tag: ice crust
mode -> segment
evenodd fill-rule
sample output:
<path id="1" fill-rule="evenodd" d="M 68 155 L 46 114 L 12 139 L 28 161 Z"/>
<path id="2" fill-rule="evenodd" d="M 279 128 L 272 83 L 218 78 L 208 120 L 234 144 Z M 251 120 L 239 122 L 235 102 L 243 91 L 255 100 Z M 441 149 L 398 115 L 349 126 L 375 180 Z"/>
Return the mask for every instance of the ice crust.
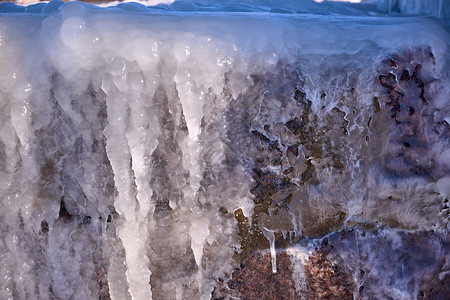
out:
<path id="1" fill-rule="evenodd" d="M 272 269 L 276 273 L 275 233 L 304 235 L 311 209 L 321 221 L 336 207 L 344 211 L 348 222 L 372 222 L 407 230 L 434 230 L 440 234 L 448 233 L 448 216 L 439 211 L 449 193 L 450 156 L 448 134 L 426 133 L 426 159 L 437 162 L 428 174 L 410 176 L 386 174 L 381 166 L 396 132 L 379 122 L 373 130 L 366 127 L 368 119 L 372 120 L 373 98 L 384 94 L 377 77 L 383 70 L 382 62 L 388 57 L 416 51 L 430 51 L 434 62 L 422 66 L 429 104 L 424 108 L 423 129 L 439 122 L 448 128 L 450 106 L 448 5 L 447 1 L 370 1 L 360 4 L 302 1 L 246 1 L 180 1 L 148 7 L 138 4 L 126 3 L 105 9 L 77 2 L 66 3 L 55 1 L 22 7 L 9 3 L 0 3 L 0 264 L 0 299 L 97 299 L 108 294 L 114 299 L 209 299 L 219 277 L 227 277 L 238 263 L 233 255 L 239 252 L 240 240 L 233 212 L 241 208 L 250 219 L 254 208 L 254 195 L 249 192 L 256 183 L 251 170 L 261 167 L 254 160 L 259 150 L 250 132 L 263 131 L 265 124 L 273 124 L 265 138 L 287 146 L 294 140 L 292 133 L 276 127 L 291 120 L 302 110 L 294 98 L 294 88 L 299 86 L 311 102 L 311 112 L 317 116 L 317 124 L 326 124 L 337 107 L 345 116 L 349 139 L 345 143 L 331 136 L 331 146 L 343 150 L 341 155 L 347 170 L 337 176 L 324 161 L 308 160 L 318 169 L 316 185 L 300 186 L 306 163 L 286 158 L 281 165 L 266 164 L 263 171 L 281 175 L 284 167 L 293 167 L 296 189 L 278 191 L 272 201 L 283 201 L 283 193 L 293 193 L 292 203 L 278 214 L 267 215 L 259 226 L 270 241 Z M 398 281 L 398 299 L 416 298 L 417 290 L 402 291 Z M 378 144 L 371 146 L 361 143 L 366 135 L 372 135 Z M 379 286 L 384 291 L 391 288 L 384 279 Z M 367 263 L 377 264 L 377 257 Z"/>

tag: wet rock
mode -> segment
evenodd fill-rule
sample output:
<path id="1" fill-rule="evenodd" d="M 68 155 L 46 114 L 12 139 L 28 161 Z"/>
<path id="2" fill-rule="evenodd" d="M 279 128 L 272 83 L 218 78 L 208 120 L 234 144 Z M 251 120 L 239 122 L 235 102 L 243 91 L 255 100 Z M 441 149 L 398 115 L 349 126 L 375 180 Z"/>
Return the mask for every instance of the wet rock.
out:
<path id="1" fill-rule="evenodd" d="M 276 258 L 277 264 L 277 273 L 272 273 L 270 253 L 267 251 L 257 251 L 250 255 L 233 273 L 231 279 L 227 282 L 222 282 L 222 286 L 213 293 L 212 299 L 230 299 L 227 297 L 236 297 L 243 300 L 262 299 L 339 299 L 353 299 L 353 284 L 352 277 L 348 269 L 330 260 L 328 256 L 333 247 L 324 243 L 322 243 L 303 262 L 298 261 L 291 255 L 286 250 L 278 249 Z M 295 272 L 295 264 L 300 265 L 303 270 L 303 278 L 299 278 Z"/>
<path id="2" fill-rule="evenodd" d="M 435 178 L 441 174 L 430 155 L 430 141 L 435 139 L 430 136 L 441 121 L 435 121 L 429 101 L 425 98 L 426 90 L 434 81 L 426 72 L 435 65 L 434 57 L 429 49 L 420 49 L 414 52 L 408 52 L 397 55 L 384 65 L 384 74 L 379 75 L 379 83 L 384 88 L 385 92 L 380 99 L 384 106 L 381 110 L 388 111 L 391 121 L 385 120 L 390 126 L 390 134 L 385 152 L 381 164 L 388 173 L 401 177 L 422 176 Z M 375 104 L 375 111 L 379 111 L 378 104 Z"/>
<path id="3" fill-rule="evenodd" d="M 353 299 L 353 283 L 351 274 L 346 268 L 334 262 L 334 263 L 328 258 L 328 254 L 333 250 L 333 246 L 329 245 L 326 239 L 313 253 L 305 266 L 306 282 L 307 287 L 305 293 L 305 299 Z"/>
<path id="4" fill-rule="evenodd" d="M 292 278 L 292 263 L 288 254 L 281 251 L 277 254 L 277 273 L 272 273 L 270 253 L 266 251 L 261 251 L 253 254 L 237 269 L 233 272 L 232 279 L 228 283 L 228 287 L 239 292 L 239 296 L 241 300 L 277 299 L 298 299 L 299 295 L 295 292 L 295 284 Z"/>

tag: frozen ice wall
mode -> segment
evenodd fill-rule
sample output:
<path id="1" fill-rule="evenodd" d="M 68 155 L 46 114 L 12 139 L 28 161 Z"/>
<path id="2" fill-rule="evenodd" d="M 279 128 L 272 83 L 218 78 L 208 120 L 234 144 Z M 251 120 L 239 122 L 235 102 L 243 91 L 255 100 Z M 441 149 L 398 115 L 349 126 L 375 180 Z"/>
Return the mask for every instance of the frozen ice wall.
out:
<path id="1" fill-rule="evenodd" d="M 352 4 L 287 1 L 277 8 L 271 1 L 178 2 L 150 7 L 136 4 L 124 4 L 106 9 L 80 3 L 53 2 L 23 7 L 0 3 L 0 299 L 210 299 L 221 282 L 231 279 L 233 270 L 251 251 L 271 247 L 273 273 L 277 272 L 276 247 L 314 240 L 348 227 L 363 231 L 378 230 L 389 233 L 395 245 L 379 251 L 391 251 L 412 233 L 432 230 L 435 234 L 433 266 L 442 262 L 439 277 L 448 274 L 448 201 L 450 192 L 449 111 L 449 33 L 445 17 L 448 12 L 445 1 L 433 1 L 434 9 L 423 13 L 434 17 L 404 16 L 423 12 L 408 7 L 405 1 Z M 353 295 L 371 298 L 394 287 L 400 300 L 418 296 L 421 280 L 406 284 L 404 280 L 379 281 L 372 279 L 373 288 Z M 376 268 L 386 257 L 380 254 L 364 262 L 380 277 L 390 276 L 391 268 Z M 375 241 L 361 240 L 370 248 Z M 420 276 L 416 270 L 406 276 Z"/>

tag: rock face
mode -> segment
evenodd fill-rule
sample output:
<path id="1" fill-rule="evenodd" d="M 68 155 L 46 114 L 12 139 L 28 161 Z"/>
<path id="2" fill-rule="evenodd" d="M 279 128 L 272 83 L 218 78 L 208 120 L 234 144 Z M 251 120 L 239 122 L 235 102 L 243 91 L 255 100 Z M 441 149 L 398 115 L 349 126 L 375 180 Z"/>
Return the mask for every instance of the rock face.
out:
<path id="1" fill-rule="evenodd" d="M 412 233 L 383 229 L 364 231 L 346 228 L 317 240 L 308 248 L 296 246 L 277 250 L 277 273 L 271 273 L 271 259 L 269 251 L 255 251 L 232 274 L 229 280 L 221 281 L 221 285 L 213 293 L 213 299 L 365 299 L 404 298 L 416 292 L 419 299 L 446 299 L 448 295 L 447 277 L 448 267 L 446 258 L 440 255 L 449 251 L 449 237 L 425 231 Z M 393 289 L 386 289 L 389 285 Z"/>
<path id="2" fill-rule="evenodd" d="M 296 260 L 295 256 L 291 256 L 288 251 L 282 250 L 277 252 L 277 273 L 272 273 L 270 252 L 257 252 L 253 254 L 237 269 L 232 273 L 232 278 L 227 284 L 228 289 L 222 288 L 217 292 L 213 294 L 213 299 L 225 299 L 227 295 L 243 299 L 349 299 L 353 299 L 353 282 L 351 279 L 351 273 L 332 263 L 327 257 L 331 250 L 330 247 L 324 246 L 313 251 L 305 262 L 301 262 Z M 294 265 L 302 265 L 303 271 L 303 280 L 295 282 L 294 269 Z"/>
<path id="3" fill-rule="evenodd" d="M 328 245 L 328 241 L 326 239 L 321 247 L 315 250 L 305 266 L 306 280 L 306 291 L 303 292 L 304 298 L 311 299 L 353 299 L 353 292 L 354 284 L 351 272 L 347 270 L 335 262 L 334 263 L 329 260 L 328 255 L 334 248 L 332 245 Z"/>
<path id="4" fill-rule="evenodd" d="M 448 294 L 449 271 L 450 119 L 449 35 L 445 9 L 437 5 L 434 19 L 401 15 L 407 4 L 399 0 L 394 17 L 384 5 L 288 2 L 276 7 L 266 1 L 243 5 L 236 3 L 178 2 L 150 7 L 127 3 L 116 8 L 100 9 L 79 3 L 53 2 L 24 7 L 0 3 L 0 266 L 0 299 L 383 299 L 444 299 Z"/>
<path id="5" fill-rule="evenodd" d="M 270 252 L 257 252 L 253 254 L 244 261 L 240 268 L 233 272 L 232 279 L 228 282 L 229 292 L 232 296 L 234 291 L 238 292 L 233 294 L 241 299 L 259 299 L 263 298 L 270 299 L 295 299 L 298 297 L 292 275 L 292 262 L 289 256 L 283 251 L 277 254 L 277 273 L 272 273 Z"/>

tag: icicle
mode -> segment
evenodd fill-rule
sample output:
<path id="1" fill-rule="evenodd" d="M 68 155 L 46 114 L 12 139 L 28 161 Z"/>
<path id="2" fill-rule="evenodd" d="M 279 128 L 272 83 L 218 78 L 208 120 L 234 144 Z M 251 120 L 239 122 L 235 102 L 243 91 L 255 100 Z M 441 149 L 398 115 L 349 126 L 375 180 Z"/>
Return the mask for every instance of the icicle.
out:
<path id="1" fill-rule="evenodd" d="M 200 182 L 202 178 L 202 173 L 200 159 L 200 152 L 201 148 L 198 142 L 198 136 L 201 130 L 200 127 L 203 114 L 204 97 L 195 86 L 195 83 L 190 78 L 190 73 L 186 70 L 187 81 L 184 77 L 178 78 L 181 75 L 176 75 L 177 83 L 177 88 L 179 92 L 180 101 L 182 105 L 184 115 L 189 134 L 189 135 L 181 146 L 183 149 L 183 153 L 186 158 L 182 160 L 187 170 L 189 170 L 190 176 L 190 184 L 192 192 L 190 196 L 193 200 L 200 186 Z"/>
<path id="2" fill-rule="evenodd" d="M 268 240 L 270 244 L 271 262 L 272 269 L 272 273 L 277 273 L 276 260 L 275 238 L 274 231 L 272 230 L 270 230 L 263 226 L 259 226 L 263 234 Z"/>
<path id="3" fill-rule="evenodd" d="M 189 232 L 190 237 L 191 235 L 191 247 L 194 253 L 195 258 L 196 262 L 199 267 L 201 266 L 201 261 L 203 254 L 203 250 L 206 239 L 210 232 L 208 227 L 209 223 L 208 221 L 201 217 L 200 213 L 197 213 L 192 221 L 191 226 Z"/>
<path id="4" fill-rule="evenodd" d="M 127 120 L 127 94 L 122 92 L 115 92 L 107 96 L 107 107 L 109 124 L 105 131 L 105 135 L 107 139 L 106 151 L 114 173 L 114 179 L 118 192 L 118 196 L 115 201 L 115 206 L 118 212 L 124 220 L 123 224 L 117 229 L 118 235 L 122 241 L 126 253 L 127 277 L 131 296 L 135 299 L 150 299 L 152 295 L 149 283 L 151 273 L 148 267 L 149 261 L 145 253 L 145 249 L 147 233 L 146 224 L 140 219 L 136 213 L 138 200 L 134 194 L 133 186 L 134 180 L 130 164 L 131 154 L 126 135 L 127 130 L 125 125 Z"/>

